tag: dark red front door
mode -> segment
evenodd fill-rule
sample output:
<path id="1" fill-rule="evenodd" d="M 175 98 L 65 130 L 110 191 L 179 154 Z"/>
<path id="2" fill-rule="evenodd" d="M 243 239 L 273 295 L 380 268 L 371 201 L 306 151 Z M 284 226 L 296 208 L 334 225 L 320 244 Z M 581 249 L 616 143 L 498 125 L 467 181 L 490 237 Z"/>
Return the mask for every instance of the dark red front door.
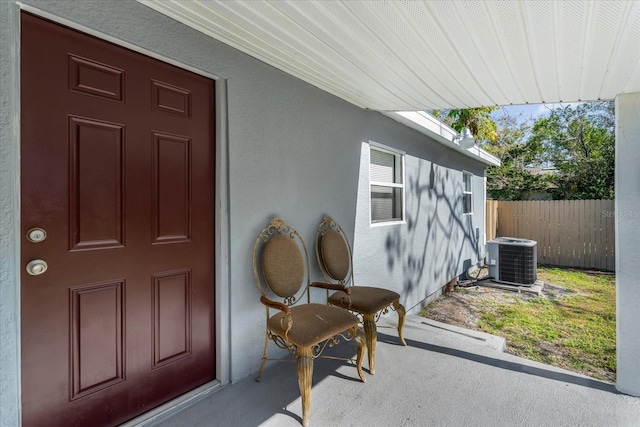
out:
<path id="1" fill-rule="evenodd" d="M 102 426 L 119 424 L 215 378 L 213 237 L 214 157 L 214 86 L 211 80 L 131 51 L 23 13 L 21 55 L 21 261 L 22 412 L 24 426 Z"/>

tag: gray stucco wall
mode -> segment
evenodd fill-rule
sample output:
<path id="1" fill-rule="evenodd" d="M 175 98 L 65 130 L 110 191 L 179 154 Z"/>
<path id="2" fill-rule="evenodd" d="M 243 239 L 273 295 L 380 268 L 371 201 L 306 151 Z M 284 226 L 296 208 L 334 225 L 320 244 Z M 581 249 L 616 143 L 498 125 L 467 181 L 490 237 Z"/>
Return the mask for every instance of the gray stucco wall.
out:
<path id="1" fill-rule="evenodd" d="M 227 360 L 218 376 L 234 381 L 258 371 L 264 333 L 264 311 L 253 278 L 251 256 L 256 234 L 273 216 L 280 216 L 299 230 L 312 251 L 315 228 L 324 214 L 330 214 L 342 224 L 355 246 L 357 281 L 383 277 L 388 279 L 377 283 L 401 291 L 407 308 L 413 307 L 428 294 L 462 271 L 463 259 L 477 260 L 474 240 L 468 237 L 479 227 L 481 241 L 484 231 L 483 166 L 376 112 L 365 111 L 233 49 L 131 0 L 88 2 L 44 0 L 26 0 L 22 3 L 218 77 L 226 82 L 226 115 L 218 118 L 226 129 L 218 160 L 218 231 L 222 236 L 216 249 L 218 258 L 217 310 L 224 315 L 217 326 L 222 329 L 218 354 Z M 0 99 L 2 103 L 0 147 L 2 154 L 0 174 L 0 239 L 1 316 L 0 335 L 1 425 L 16 425 L 19 412 L 19 337 L 18 228 L 18 156 L 17 59 L 11 52 L 18 43 L 17 23 L 18 6 L 13 2 L 1 1 L 0 8 L 2 40 L 0 46 Z M 368 222 L 368 171 L 363 148 L 371 140 L 406 151 L 407 225 L 370 228 Z M 463 169 L 474 173 L 475 215 L 463 218 L 459 211 Z"/>
<path id="2" fill-rule="evenodd" d="M 19 158 L 17 141 L 19 137 L 18 132 L 19 127 L 14 106 L 17 105 L 19 89 L 16 82 L 18 45 L 15 35 L 17 31 L 15 10 L 0 1 L 0 188 L 0 426 L 11 426 L 16 424 L 20 414 L 19 341 L 19 314 L 18 307 L 19 295 L 17 282 L 19 261 L 18 242 L 18 229 L 19 187 L 17 171 Z"/>
<path id="3" fill-rule="evenodd" d="M 460 275 L 484 256 L 485 203 L 484 166 L 469 158 L 454 153 L 442 145 L 410 132 L 400 131 L 384 140 L 370 138 L 376 142 L 405 152 L 405 221 L 399 224 L 371 225 L 369 218 L 369 143 L 362 144 L 354 249 L 354 284 L 388 287 L 402 294 L 401 300 L 408 312 L 418 313 L 429 296 L 437 292 L 452 279 Z M 472 173 L 473 215 L 463 215 L 462 197 L 463 190 L 463 171 Z"/>

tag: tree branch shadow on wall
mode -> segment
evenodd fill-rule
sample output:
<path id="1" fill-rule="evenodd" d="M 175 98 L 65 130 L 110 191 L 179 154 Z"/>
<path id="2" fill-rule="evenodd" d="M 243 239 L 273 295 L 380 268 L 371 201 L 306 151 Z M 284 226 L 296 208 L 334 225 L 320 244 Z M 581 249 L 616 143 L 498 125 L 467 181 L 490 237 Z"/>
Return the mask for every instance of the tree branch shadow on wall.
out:
<path id="1" fill-rule="evenodd" d="M 454 180 L 450 169 L 439 166 L 431 162 L 428 177 L 423 176 L 427 161 L 421 160 L 416 174 L 408 177 L 405 215 L 407 227 L 393 227 L 386 236 L 385 245 L 389 270 L 402 269 L 403 282 L 402 293 L 408 297 L 417 297 L 417 301 L 422 301 L 461 273 L 461 265 L 465 271 L 473 264 L 471 259 L 462 260 L 463 255 L 472 252 L 479 258 L 480 250 L 478 239 L 473 228 L 472 215 L 463 215 L 463 186 L 462 179 Z"/>

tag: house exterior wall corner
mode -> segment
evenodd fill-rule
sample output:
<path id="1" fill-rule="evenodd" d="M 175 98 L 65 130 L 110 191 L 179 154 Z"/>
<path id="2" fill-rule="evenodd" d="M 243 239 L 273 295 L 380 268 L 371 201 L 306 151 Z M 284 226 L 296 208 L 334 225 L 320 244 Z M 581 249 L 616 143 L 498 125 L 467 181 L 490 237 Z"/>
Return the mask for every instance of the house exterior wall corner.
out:
<path id="1" fill-rule="evenodd" d="M 640 198 L 640 125 L 640 93 L 619 94 L 615 99 L 616 133 L 615 208 L 616 212 L 616 253 L 617 343 L 617 377 L 616 388 L 621 392 L 640 397 L 640 335 L 637 328 L 640 323 L 640 289 L 637 278 L 637 264 L 640 257 Z"/>

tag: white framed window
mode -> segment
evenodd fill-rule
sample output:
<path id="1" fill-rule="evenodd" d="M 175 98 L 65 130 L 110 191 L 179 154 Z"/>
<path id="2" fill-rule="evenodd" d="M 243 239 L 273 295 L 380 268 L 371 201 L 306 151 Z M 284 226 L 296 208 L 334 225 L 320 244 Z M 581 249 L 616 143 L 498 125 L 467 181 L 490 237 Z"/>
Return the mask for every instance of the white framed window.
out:
<path id="1" fill-rule="evenodd" d="M 472 182 L 473 174 L 469 173 L 470 172 L 463 171 L 463 214 L 473 214 L 473 189 Z"/>
<path id="2" fill-rule="evenodd" d="M 404 220 L 404 153 L 397 151 L 378 145 L 370 144 L 370 207 L 371 223 L 376 224 L 394 222 L 400 222 Z"/>

